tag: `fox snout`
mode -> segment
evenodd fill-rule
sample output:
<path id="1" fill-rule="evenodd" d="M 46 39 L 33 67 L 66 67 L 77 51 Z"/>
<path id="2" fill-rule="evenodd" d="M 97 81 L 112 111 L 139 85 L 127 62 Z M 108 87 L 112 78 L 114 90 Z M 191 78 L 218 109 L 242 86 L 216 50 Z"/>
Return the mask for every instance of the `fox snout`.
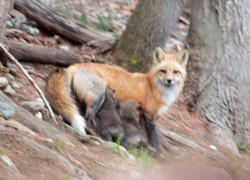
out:
<path id="1" fill-rule="evenodd" d="M 169 85 L 167 84 L 171 85 L 173 82 L 173 80 L 172 79 L 165 79 L 165 84 L 166 84 Z"/>
<path id="2" fill-rule="evenodd" d="M 163 83 L 164 81 L 164 85 L 169 86 L 175 85 L 179 83 L 180 80 L 178 79 L 173 79 L 168 78 L 164 79 Z"/>

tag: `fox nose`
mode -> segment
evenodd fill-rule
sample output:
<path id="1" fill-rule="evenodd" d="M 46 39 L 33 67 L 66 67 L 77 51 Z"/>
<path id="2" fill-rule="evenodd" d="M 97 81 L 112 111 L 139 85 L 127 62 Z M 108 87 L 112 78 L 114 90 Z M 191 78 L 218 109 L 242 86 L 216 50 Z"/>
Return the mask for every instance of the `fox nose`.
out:
<path id="1" fill-rule="evenodd" d="M 170 84 L 171 84 L 172 80 L 171 79 L 167 79 L 167 83 Z"/>

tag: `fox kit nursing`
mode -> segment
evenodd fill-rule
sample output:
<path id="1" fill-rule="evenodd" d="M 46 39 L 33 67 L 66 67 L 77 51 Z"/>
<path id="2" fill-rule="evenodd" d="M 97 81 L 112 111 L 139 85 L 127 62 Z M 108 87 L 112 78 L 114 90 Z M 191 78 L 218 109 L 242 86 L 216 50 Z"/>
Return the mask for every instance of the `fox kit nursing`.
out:
<path id="1" fill-rule="evenodd" d="M 47 94 L 49 101 L 54 109 L 67 121 L 74 127 L 84 134 L 85 134 L 85 119 L 81 116 L 74 100 L 73 95 L 81 102 L 87 104 L 87 115 L 90 120 L 93 120 L 97 111 L 98 111 L 104 100 L 106 87 L 112 88 L 115 92 L 116 100 L 120 102 L 127 99 L 132 99 L 139 103 L 142 108 L 144 113 L 155 120 L 160 115 L 167 111 L 170 106 L 175 100 L 183 88 L 186 77 L 186 66 L 188 58 L 188 54 L 185 50 L 174 55 L 165 54 L 161 48 L 156 48 L 153 52 L 153 64 L 148 73 L 130 73 L 119 67 L 111 65 L 94 63 L 83 63 L 71 65 L 67 68 L 59 70 L 51 75 L 48 81 Z"/>
<path id="2" fill-rule="evenodd" d="M 119 103 L 118 108 L 119 114 L 122 120 L 124 129 L 125 137 L 123 138 L 122 145 L 125 147 L 134 146 L 138 146 L 142 145 L 143 146 L 147 146 L 149 145 L 145 126 L 144 125 L 143 116 L 142 114 L 140 105 L 135 101 L 131 99 L 127 99 Z"/>

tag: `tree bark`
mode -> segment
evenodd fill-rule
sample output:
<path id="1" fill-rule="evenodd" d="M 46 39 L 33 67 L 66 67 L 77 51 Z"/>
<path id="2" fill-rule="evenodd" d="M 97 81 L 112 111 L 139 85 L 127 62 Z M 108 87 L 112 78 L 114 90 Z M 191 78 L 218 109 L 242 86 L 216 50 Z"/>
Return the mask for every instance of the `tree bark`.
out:
<path id="1" fill-rule="evenodd" d="M 114 36 L 110 33 L 106 32 L 102 32 L 83 24 L 77 23 L 72 20 L 67 19 L 63 16 L 57 13 L 48 7 L 34 0 L 15 0 L 15 8 L 26 15 L 26 16 L 35 21 L 44 28 L 49 31 L 55 32 L 65 37 L 78 43 L 88 43 L 94 46 L 100 47 L 107 46 L 113 46 L 115 40 Z"/>
<path id="2" fill-rule="evenodd" d="M 164 48 L 166 41 L 178 19 L 184 3 L 182 0 L 153 0 L 140 0 L 136 8 L 127 25 L 127 27 L 120 40 L 117 47 L 116 54 L 116 61 L 118 64 L 131 71 L 141 71 L 145 72 L 151 67 L 152 63 L 152 52 L 155 47 L 159 47 Z"/>
<path id="3" fill-rule="evenodd" d="M 201 117 L 206 119 L 214 125 L 212 129 L 218 137 L 224 136 L 224 138 L 219 138 L 217 142 L 222 145 L 228 145 L 233 149 L 237 149 L 233 140 L 239 140 L 245 142 L 250 143 L 250 123 L 249 119 L 250 115 L 250 65 L 249 61 L 250 57 L 250 12 L 248 8 L 250 5 L 250 1 L 222 0 L 205 0 L 207 1 L 194 0 L 191 18 L 191 26 L 188 41 L 190 48 L 190 58 L 188 68 L 188 80 L 184 91 L 186 96 L 186 101 L 192 110 L 200 112 Z"/>
<path id="4" fill-rule="evenodd" d="M 5 28 L 6 30 L 5 21 L 6 21 L 8 17 L 8 13 L 12 10 L 14 2 L 14 0 L 1 0 L 0 3 L 0 43 L 4 44 L 5 34 Z M 8 67 L 8 62 L 7 64 L 8 59 L 4 52 L 1 49 L 0 51 L 0 61 L 1 61 L 3 66 Z"/>
<path id="5" fill-rule="evenodd" d="M 35 63 L 52 64 L 61 66 L 65 67 L 70 65 L 73 64 L 83 62 L 83 61 L 80 56 L 76 54 L 71 52 L 67 52 L 63 50 L 55 49 L 56 48 L 53 49 L 37 45 L 30 44 L 26 43 L 22 43 L 11 40 L 6 40 L 7 43 L 6 43 L 9 47 L 9 52 L 18 60 L 22 61 L 26 61 Z"/>

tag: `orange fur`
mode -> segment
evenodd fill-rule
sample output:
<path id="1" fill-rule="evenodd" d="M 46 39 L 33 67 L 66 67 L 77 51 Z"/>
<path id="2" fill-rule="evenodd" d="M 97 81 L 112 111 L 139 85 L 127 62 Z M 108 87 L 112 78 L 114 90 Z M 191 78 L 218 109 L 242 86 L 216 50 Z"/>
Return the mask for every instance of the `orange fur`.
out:
<path id="1" fill-rule="evenodd" d="M 48 86 L 46 95 L 50 103 L 55 111 L 64 117 L 66 121 L 71 122 L 69 121 L 73 118 L 72 116 L 73 112 L 78 113 L 79 113 L 79 111 L 71 94 L 70 84 L 71 84 L 70 78 L 67 73 L 65 69 L 60 69 L 53 73 L 49 78 L 47 86 Z M 62 97 L 63 98 L 58 98 L 58 97 Z"/>

